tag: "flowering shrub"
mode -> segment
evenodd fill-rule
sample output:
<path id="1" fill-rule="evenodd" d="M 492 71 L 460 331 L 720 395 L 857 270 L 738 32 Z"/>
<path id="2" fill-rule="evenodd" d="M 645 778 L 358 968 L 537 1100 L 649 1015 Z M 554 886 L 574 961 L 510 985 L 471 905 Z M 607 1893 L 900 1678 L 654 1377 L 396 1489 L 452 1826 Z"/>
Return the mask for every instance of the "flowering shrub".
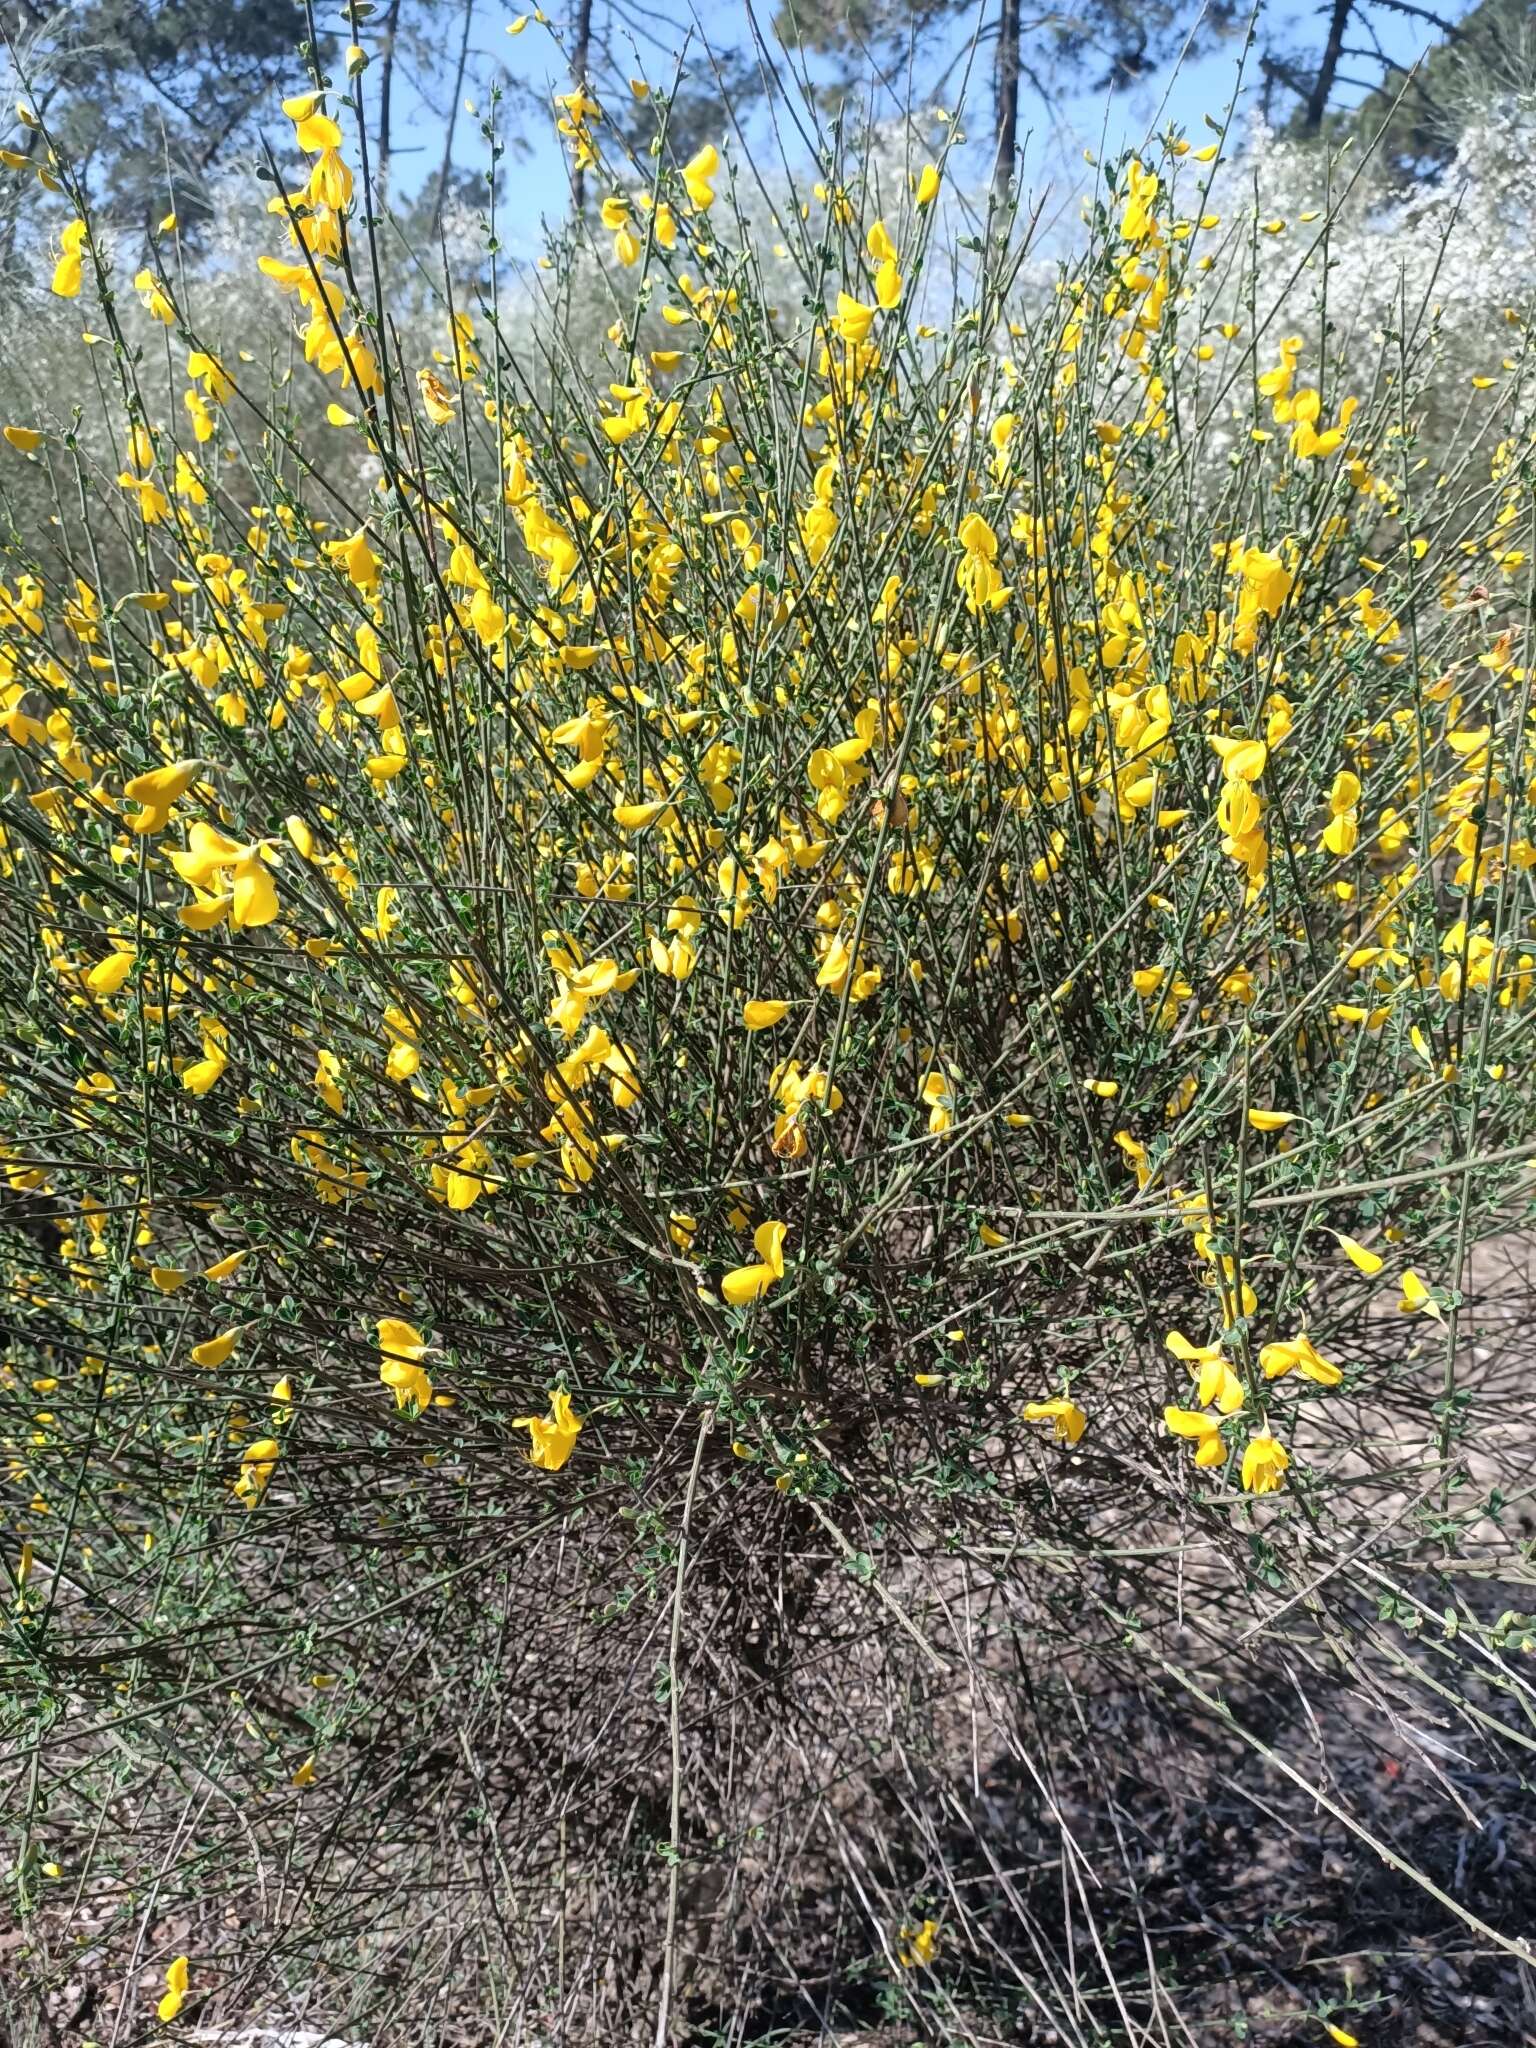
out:
<path id="1" fill-rule="evenodd" d="M 349 142 L 366 104 L 362 58 L 286 103 L 293 149 L 259 269 L 293 321 L 294 382 L 324 386 L 323 426 L 197 323 L 169 259 L 114 276 L 62 162 L 53 294 L 86 310 L 111 462 L 92 461 L 67 418 L 17 418 L 4 434 L 55 518 L 11 543 L 0 622 L 6 1009 L 16 1050 L 4 1087 L 8 1629 L 21 1687 L 17 1871 L 25 1910 L 87 1885 L 133 2012 L 289 2008 L 374 2027 L 449 1982 L 609 2040 L 775 2005 L 834 1941 L 838 1995 L 936 2027 L 1060 2004 L 1007 1971 L 1009 1887 L 958 1888 L 936 1787 L 976 1778 L 975 1733 L 1023 1758 L 1011 1644 L 1042 1691 L 1124 1666 L 1219 1719 L 1187 1622 L 1310 1684 L 1312 1654 L 1375 1655 L 1387 1585 L 1410 1632 L 1448 1601 L 1434 1677 L 1398 1648 L 1396 1680 L 1450 1701 L 1530 1638 L 1457 1564 L 1505 1554 L 1465 1344 L 1471 1249 L 1527 1212 L 1536 1132 L 1525 1054 L 1535 984 L 1526 325 L 1512 307 L 1441 464 L 1417 440 L 1441 364 L 1414 314 L 1371 347 L 1245 315 L 1280 256 L 1327 283 L 1331 217 L 1275 225 L 1210 199 L 1216 149 L 1174 136 L 1104 171 L 1081 248 L 1024 310 L 1006 218 L 962 250 L 938 240 L 945 166 L 919 163 L 884 201 L 839 153 L 777 226 L 802 304 L 784 316 L 717 149 L 642 159 L 610 158 L 593 96 L 565 97 L 559 127 L 601 198 L 616 306 L 597 383 L 554 356 L 537 386 L 501 323 L 491 274 L 419 357 L 401 351 Z M 117 1953 L 111 1940 L 177 1901 L 182 1929 Z M 837 1933 L 794 1923 L 837 1869 Z M 164 343 L 145 349 L 120 324 L 129 288 Z M 1520 1949 L 1425 1877 L 1443 1910 Z"/>

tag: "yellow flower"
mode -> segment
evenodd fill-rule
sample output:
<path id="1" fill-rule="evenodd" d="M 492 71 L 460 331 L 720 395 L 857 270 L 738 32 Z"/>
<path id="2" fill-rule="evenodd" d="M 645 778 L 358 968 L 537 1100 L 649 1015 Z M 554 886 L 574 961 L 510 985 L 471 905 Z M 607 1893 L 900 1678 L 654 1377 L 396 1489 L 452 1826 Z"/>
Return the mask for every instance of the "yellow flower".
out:
<path id="1" fill-rule="evenodd" d="M 1281 1444 L 1266 1430 L 1259 1430 L 1249 1441 L 1244 1451 L 1241 1469 L 1242 1488 L 1257 1495 L 1279 1491 L 1290 1462 L 1289 1455 Z"/>
<path id="2" fill-rule="evenodd" d="M 118 991 L 132 970 L 136 960 L 136 953 L 130 950 L 115 952 L 95 964 L 86 975 L 87 985 L 93 994 L 107 998 Z"/>
<path id="3" fill-rule="evenodd" d="M 837 310 L 832 323 L 835 330 L 844 341 L 854 345 L 862 344 L 869 336 L 878 308 L 870 306 L 856 299 L 841 289 L 838 294 Z"/>
<path id="4" fill-rule="evenodd" d="M 324 543 L 325 551 L 343 570 L 351 582 L 364 593 L 371 593 L 378 582 L 381 574 L 381 563 L 371 548 L 366 529 L 360 528 L 345 539 Z M 359 676 L 358 687 L 374 678 Z"/>
<path id="5" fill-rule="evenodd" d="M 949 1077 L 938 1069 L 931 1069 L 924 1080 L 921 1091 L 922 1099 L 929 1109 L 928 1130 L 931 1135 L 940 1135 L 950 1129 L 953 1123 L 954 1103 L 953 1092 Z"/>
<path id="6" fill-rule="evenodd" d="M 672 810 L 671 797 L 628 804 L 624 801 L 613 806 L 613 816 L 620 829 L 626 831 L 640 831 L 656 823 Z"/>
<path id="7" fill-rule="evenodd" d="M 248 1447 L 243 1454 L 240 1470 L 234 1482 L 234 1491 L 250 1510 L 259 1502 L 270 1480 L 280 1456 L 280 1446 L 274 1438 L 262 1438 Z"/>
<path id="8" fill-rule="evenodd" d="M 531 1438 L 530 1462 L 537 1467 L 558 1472 L 568 1460 L 583 1426 L 582 1421 L 572 1412 L 569 1394 L 557 1389 L 552 1396 L 548 1416 L 514 1418 L 513 1427 L 529 1429 Z"/>
<path id="9" fill-rule="evenodd" d="M 67 223 L 60 236 L 60 254 L 52 274 L 51 289 L 56 296 L 72 298 L 79 294 L 84 266 L 82 252 L 86 240 L 87 226 L 82 218 Z"/>
<path id="10" fill-rule="evenodd" d="M 282 101 L 282 110 L 295 124 L 297 145 L 306 155 L 340 147 L 342 139 L 340 130 L 334 121 L 321 110 L 321 95 L 309 92 Z"/>
<path id="11" fill-rule="evenodd" d="M 1381 1270 L 1385 1262 L 1382 1256 L 1346 1234 L 1333 1232 L 1341 1250 L 1358 1271 L 1368 1276 L 1373 1276 Z"/>
<path id="12" fill-rule="evenodd" d="M 181 909 L 181 922 L 193 930 L 208 930 L 228 917 L 233 930 L 255 929 L 274 922 L 281 909 L 266 861 L 269 841 L 242 845 L 200 820 L 190 828 L 188 849 L 171 852 L 170 861 L 180 877 L 201 894 L 198 901 Z"/>
<path id="13" fill-rule="evenodd" d="M 1402 1275 L 1400 1284 L 1402 1297 L 1399 1303 L 1400 1310 L 1405 1313 L 1423 1312 L 1438 1322 L 1443 1322 L 1443 1313 L 1439 1304 L 1423 1281 L 1414 1270 L 1408 1269 Z"/>
<path id="14" fill-rule="evenodd" d="M 233 886 L 230 922 L 235 931 L 264 926 L 274 921 L 279 911 L 279 903 L 271 877 L 259 850 L 253 848 L 232 869 Z"/>
<path id="15" fill-rule="evenodd" d="M 1242 1384 L 1227 1360 L 1219 1342 L 1196 1347 L 1180 1331 L 1168 1332 L 1165 1340 L 1166 1348 L 1175 1356 L 1186 1362 L 1196 1374 L 1198 1399 L 1203 1406 L 1216 1405 L 1224 1415 L 1234 1414 L 1242 1408 L 1245 1396 Z"/>
<path id="16" fill-rule="evenodd" d="M 404 1411 L 413 1401 L 419 1413 L 431 1404 L 434 1384 L 420 1362 L 431 1348 L 418 1329 L 402 1319 L 383 1315 L 376 1322 L 377 1337 L 381 1355 L 378 1378 L 394 1392 L 397 1408 Z"/>
<path id="17" fill-rule="evenodd" d="M 202 1270 L 202 1277 L 207 1280 L 216 1282 L 232 1276 L 250 1254 L 249 1248 L 244 1248 L 229 1254 Z"/>
<path id="18" fill-rule="evenodd" d="M 1253 1129 L 1262 1133 L 1268 1133 L 1282 1129 L 1296 1119 L 1293 1113 L 1270 1109 L 1250 1108 L 1248 1112 L 1248 1122 Z"/>
<path id="19" fill-rule="evenodd" d="M 1335 1386 L 1341 1382 L 1343 1375 L 1339 1369 L 1320 1357 L 1307 1335 L 1303 1333 L 1288 1341 L 1267 1344 L 1260 1350 L 1259 1363 L 1266 1376 L 1272 1379 L 1281 1377 L 1298 1368 L 1304 1377 L 1322 1386 Z"/>
<path id="20" fill-rule="evenodd" d="M 207 1369 L 215 1369 L 224 1364 L 233 1351 L 240 1335 L 240 1330 L 238 1326 L 203 1341 L 192 1347 L 190 1354 L 193 1363 Z"/>
<path id="21" fill-rule="evenodd" d="M 916 1930 L 904 1924 L 899 1931 L 898 1959 L 904 1968 L 925 1967 L 933 1962 L 940 1930 L 939 1922 L 926 1918 Z"/>
<path id="22" fill-rule="evenodd" d="M 162 284 L 149 269 L 143 268 L 135 275 L 134 286 L 146 308 L 155 319 L 168 326 L 176 324 L 176 311 Z"/>
<path id="23" fill-rule="evenodd" d="M 1052 1423 L 1056 1440 L 1074 1446 L 1084 1434 L 1088 1419 L 1085 1412 L 1070 1399 L 1054 1398 L 1048 1400 L 1029 1402 L 1023 1409 L 1024 1418 L 1031 1421 L 1046 1421 Z"/>
<path id="24" fill-rule="evenodd" d="M 746 1001 L 743 1010 L 743 1022 L 748 1032 L 757 1032 L 774 1027 L 788 1014 L 790 1005 L 787 1001 L 765 1000 Z"/>
<path id="25" fill-rule="evenodd" d="M 157 2011 L 160 2021 L 168 2023 L 177 2016 L 181 2008 L 188 1988 L 189 1959 L 185 1954 L 175 1958 L 167 1968 L 165 1980 L 167 1988 L 157 2005 Z"/>
<path id="26" fill-rule="evenodd" d="M 194 1095 L 206 1095 L 221 1077 L 228 1066 L 226 1028 L 216 1019 L 203 1019 L 201 1030 L 203 1059 L 188 1064 L 181 1069 L 180 1080 L 183 1088 Z"/>
<path id="27" fill-rule="evenodd" d="M 1164 1408 L 1164 1424 L 1171 1434 L 1196 1441 L 1197 1446 L 1194 1461 L 1197 1466 L 1208 1468 L 1224 1464 L 1226 1453 L 1217 1419 L 1200 1410 L 1187 1410 L 1171 1404 Z"/>
<path id="28" fill-rule="evenodd" d="M 690 202 L 697 211 L 706 211 L 714 204 L 715 194 L 711 181 L 718 173 L 721 164 L 718 151 L 712 144 L 705 144 L 683 168 L 683 178 Z"/>
<path id="29" fill-rule="evenodd" d="M 743 1306 L 757 1300 L 782 1277 L 784 1272 L 783 1241 L 787 1232 L 787 1224 L 768 1220 L 757 1227 L 753 1241 L 759 1256 L 759 1263 L 734 1269 L 725 1275 L 721 1290 L 727 1302 L 734 1306 Z"/>
<path id="30" fill-rule="evenodd" d="M 642 1090 L 635 1049 L 631 1046 L 621 1045 L 613 1046 L 601 1064 L 610 1076 L 610 1096 L 615 1108 L 621 1111 L 632 1109 L 641 1100 Z"/>
<path id="31" fill-rule="evenodd" d="M 423 406 L 430 421 L 438 425 L 448 424 L 453 419 L 458 402 L 458 396 L 428 367 L 417 371 L 417 380 Z"/>
<path id="32" fill-rule="evenodd" d="M 153 834 L 165 830 L 172 806 L 205 771 L 208 764 L 198 758 L 172 762 L 133 778 L 125 784 L 124 795 L 143 807 L 138 815 L 129 819 L 130 829 L 139 834 Z"/>
<path id="33" fill-rule="evenodd" d="M 1267 764 L 1268 748 L 1266 742 L 1255 740 L 1240 740 L 1218 735 L 1208 735 L 1210 743 L 1222 758 L 1226 778 L 1249 785 L 1261 777 Z"/>

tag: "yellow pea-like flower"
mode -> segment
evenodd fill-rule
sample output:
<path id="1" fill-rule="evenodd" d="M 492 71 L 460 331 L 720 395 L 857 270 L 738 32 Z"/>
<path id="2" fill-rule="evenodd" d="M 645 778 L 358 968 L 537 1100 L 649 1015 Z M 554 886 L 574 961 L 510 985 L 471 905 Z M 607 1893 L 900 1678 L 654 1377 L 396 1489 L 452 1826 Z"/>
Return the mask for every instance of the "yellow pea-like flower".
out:
<path id="1" fill-rule="evenodd" d="M 1373 1276 L 1381 1271 L 1385 1261 L 1383 1257 L 1351 1236 L 1334 1231 L 1335 1239 L 1344 1255 L 1357 1270 L 1368 1276 Z"/>
<path id="2" fill-rule="evenodd" d="M 203 1341 L 191 1348 L 190 1355 L 194 1364 L 206 1369 L 215 1369 L 225 1363 L 234 1350 L 240 1335 L 240 1327 L 235 1327 Z"/>
<path id="3" fill-rule="evenodd" d="M 1056 1440 L 1074 1446 L 1081 1438 L 1087 1426 L 1088 1418 L 1080 1406 L 1066 1398 L 1055 1398 L 1027 1403 L 1022 1411 L 1025 1420 L 1049 1422 L 1052 1426 Z"/>
<path id="4" fill-rule="evenodd" d="M 157 2003 L 157 2015 L 162 2022 L 168 2023 L 177 2017 L 185 1999 L 189 1982 L 189 1959 L 185 1954 L 175 1958 L 168 1967 L 165 1975 L 166 1991 Z"/>
<path id="5" fill-rule="evenodd" d="M 1248 1122 L 1253 1129 L 1262 1133 L 1269 1133 L 1283 1129 L 1296 1120 L 1294 1113 L 1262 1108 L 1250 1108 L 1248 1112 Z"/>
<path id="6" fill-rule="evenodd" d="M 1417 1273 L 1411 1267 L 1403 1273 L 1400 1283 L 1401 1291 L 1400 1310 L 1406 1313 L 1423 1313 L 1435 1320 L 1443 1322 L 1443 1314 L 1440 1304 Z"/>
<path id="7" fill-rule="evenodd" d="M 726 1274 L 722 1283 L 722 1294 L 732 1306 L 745 1306 L 757 1300 L 777 1283 L 784 1273 L 783 1241 L 787 1233 L 787 1224 L 777 1221 L 765 1221 L 754 1232 L 753 1244 L 759 1256 L 757 1263 L 734 1269 Z"/>

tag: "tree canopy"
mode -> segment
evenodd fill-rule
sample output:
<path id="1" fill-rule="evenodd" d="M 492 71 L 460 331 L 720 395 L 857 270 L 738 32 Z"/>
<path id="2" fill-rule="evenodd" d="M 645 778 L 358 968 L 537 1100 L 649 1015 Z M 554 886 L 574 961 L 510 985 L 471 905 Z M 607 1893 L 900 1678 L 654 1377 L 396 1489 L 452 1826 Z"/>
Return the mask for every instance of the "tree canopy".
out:
<path id="1" fill-rule="evenodd" d="M 64 147 L 103 206 L 121 219 L 151 221 L 172 204 L 192 221 L 207 208 L 208 180 L 269 114 L 272 86 L 308 32 L 301 0 L 69 0 L 55 6 L 22 0 L 5 10 L 23 84 L 56 141 Z"/>

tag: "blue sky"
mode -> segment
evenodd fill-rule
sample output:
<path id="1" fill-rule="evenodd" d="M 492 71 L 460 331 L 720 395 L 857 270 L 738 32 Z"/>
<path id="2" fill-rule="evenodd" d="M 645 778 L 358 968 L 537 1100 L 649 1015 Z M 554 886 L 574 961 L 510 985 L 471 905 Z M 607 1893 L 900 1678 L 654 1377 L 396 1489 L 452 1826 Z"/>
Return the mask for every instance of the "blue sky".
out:
<path id="1" fill-rule="evenodd" d="M 516 11 L 488 0 L 473 0 L 469 67 L 464 92 L 457 125 L 453 160 L 459 168 L 482 168 L 487 158 L 479 127 L 489 104 L 488 81 L 498 77 L 514 96 L 504 103 L 504 129 L 521 140 L 521 152 L 507 159 L 503 242 L 512 257 L 532 257 L 542 245 L 541 217 L 559 221 L 568 208 L 568 169 L 548 109 L 552 92 L 569 88 L 565 59 L 553 35 L 532 18 L 515 38 L 505 32 Z M 1021 109 L 1025 185 L 1032 191 L 1072 189 L 1081 175 L 1084 146 L 1116 148 L 1171 119 L 1194 132 L 1206 114 L 1219 117 L 1237 87 L 1243 37 L 1239 33 L 1198 58 L 1167 65 L 1122 92 L 1084 90 L 1046 105 L 1026 90 Z M 410 191 L 435 172 L 442 151 L 443 123 L 405 68 L 397 188 Z M 678 0 L 662 0 L 662 13 L 647 13 L 645 35 L 629 31 L 636 57 L 625 66 L 661 84 L 669 81 L 689 27 L 696 52 L 700 28 L 682 15 Z M 980 183 L 990 156 L 991 84 L 986 53 L 978 57 L 971 90 L 970 165 Z M 747 40 L 747 11 L 741 0 L 727 0 L 701 17 L 716 48 L 741 47 Z M 1384 45 L 1399 62 L 1410 62 L 1432 40 L 1424 25 L 1388 15 L 1377 23 Z M 928 54 L 928 77 L 963 50 L 978 23 L 974 14 L 956 14 L 952 31 Z M 1269 19 L 1296 28 L 1281 38 L 1292 47 L 1316 47 L 1323 29 L 1315 13 L 1272 10 Z M 1255 107 L 1260 76 L 1252 57 L 1240 92 L 1243 109 Z M 443 68 L 451 73 L 458 37 L 446 35 Z M 1344 106 L 1362 95 L 1346 89 L 1336 102 Z M 984 24 L 996 11 L 988 0 L 979 17 Z M 433 97 L 442 108 L 447 90 L 440 83 Z M 756 130 L 750 116 L 744 124 L 750 144 Z M 563 17 L 550 6 L 550 21 L 561 27 Z"/>

